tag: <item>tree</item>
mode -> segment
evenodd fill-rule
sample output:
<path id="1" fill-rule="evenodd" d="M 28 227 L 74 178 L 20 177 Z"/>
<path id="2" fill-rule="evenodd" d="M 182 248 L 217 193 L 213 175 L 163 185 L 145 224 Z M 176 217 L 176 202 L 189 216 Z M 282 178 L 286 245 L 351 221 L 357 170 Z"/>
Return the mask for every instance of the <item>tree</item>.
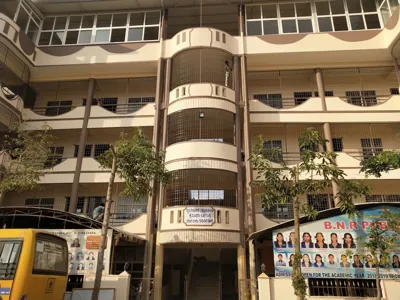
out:
<path id="1" fill-rule="evenodd" d="M 101 282 L 103 265 L 104 251 L 107 246 L 107 232 L 109 224 L 109 218 L 112 200 L 112 193 L 115 176 L 117 175 L 125 181 L 125 188 L 122 192 L 122 195 L 132 197 L 135 202 L 142 196 L 151 194 L 151 182 L 157 182 L 166 185 L 171 178 L 171 174 L 167 172 L 164 163 L 164 152 L 156 152 L 154 147 L 150 140 L 145 136 L 141 130 L 137 130 L 130 139 L 126 134 L 121 134 L 121 140 L 118 141 L 115 146 L 110 145 L 110 150 L 106 151 L 99 159 L 100 163 L 103 168 L 111 170 L 106 199 L 102 229 L 102 233 L 97 265 L 93 294 L 92 295 L 92 300 L 98 300 Z"/>
<path id="2" fill-rule="evenodd" d="M 390 266 L 390 256 L 389 254 L 395 245 L 400 236 L 400 213 L 396 212 L 391 212 L 387 210 L 383 210 L 382 214 L 370 224 L 365 235 L 362 237 L 364 249 L 368 250 L 371 254 L 373 259 L 373 265 L 375 265 L 376 282 L 377 292 L 377 300 L 381 300 L 380 278 L 380 268 L 384 267 L 389 268 Z"/>
<path id="3" fill-rule="evenodd" d="M 41 130 L 35 131 L 26 131 L 24 122 L 20 122 L 10 129 L 9 133 L 5 135 L 0 149 L 0 153 L 7 153 L 11 159 L 8 164 L 0 166 L 0 200 L 4 197 L 5 193 L 14 191 L 21 192 L 33 190 L 38 188 L 41 177 L 45 175 L 49 171 L 48 167 L 52 160 L 52 155 L 50 148 L 55 138 L 49 133 L 50 127 L 46 125 L 42 126 Z"/>
<path id="4" fill-rule="evenodd" d="M 301 272 L 300 263 L 301 259 L 300 244 L 300 213 L 314 219 L 318 213 L 307 204 L 301 203 L 300 197 L 304 195 L 320 193 L 331 187 L 333 181 L 337 183 L 339 187 L 339 193 L 333 197 L 339 197 L 338 206 L 342 211 L 352 215 L 356 215 L 357 211 L 353 202 L 354 198 L 368 193 L 368 188 L 360 181 L 347 180 L 344 171 L 339 169 L 335 161 L 337 154 L 332 152 L 319 152 L 328 141 L 321 136 L 319 132 L 313 128 L 308 128 L 299 136 L 299 145 L 301 150 L 300 161 L 296 166 L 288 166 L 283 160 L 281 149 L 265 149 L 263 143 L 262 136 L 258 141 L 253 149 L 250 159 L 251 164 L 254 169 L 259 172 L 253 183 L 254 186 L 258 186 L 262 188 L 262 192 L 259 194 L 263 207 L 269 208 L 279 204 L 292 203 L 294 220 L 295 244 L 295 251 L 292 275 L 292 282 L 297 298 L 301 300 L 306 299 L 306 292 L 307 288 L 306 281 Z M 305 177 L 300 180 L 300 176 Z"/>
<path id="5" fill-rule="evenodd" d="M 388 172 L 391 170 L 400 169 L 400 153 L 392 151 L 384 151 L 361 162 L 361 172 L 365 172 L 366 175 L 372 175 L 377 177 L 381 177 L 382 172 Z"/>

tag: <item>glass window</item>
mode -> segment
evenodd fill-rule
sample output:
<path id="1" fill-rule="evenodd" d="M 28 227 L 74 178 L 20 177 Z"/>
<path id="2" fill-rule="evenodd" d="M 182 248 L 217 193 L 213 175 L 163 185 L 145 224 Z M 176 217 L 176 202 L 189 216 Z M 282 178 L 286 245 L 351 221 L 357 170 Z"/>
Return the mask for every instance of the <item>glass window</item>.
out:
<path id="1" fill-rule="evenodd" d="M 264 30 L 264 34 L 277 34 L 279 33 L 278 22 L 277 20 L 264 20 L 263 22 Z"/>
<path id="2" fill-rule="evenodd" d="M 145 27 L 144 41 L 145 40 L 158 40 L 159 28 L 160 27 Z"/>
<path id="3" fill-rule="evenodd" d="M 155 25 L 160 23 L 160 12 L 147 12 L 146 15 L 146 20 L 145 24 L 148 25 Z"/>
<path id="4" fill-rule="evenodd" d="M 144 13 L 131 13 L 130 16 L 130 26 L 144 25 Z"/>
<path id="5" fill-rule="evenodd" d="M 143 32 L 143 28 L 130 28 L 128 32 L 128 41 L 141 41 L 142 39 Z"/>
<path id="6" fill-rule="evenodd" d="M 330 17 L 321 17 L 323 18 L 318 18 L 318 24 L 320 33 L 321 32 L 328 32 L 333 31 L 331 19 Z"/>
<path id="7" fill-rule="evenodd" d="M 297 17 L 310 16 L 311 16 L 311 4 L 306 2 L 304 3 L 296 3 L 296 7 Z"/>
<path id="8" fill-rule="evenodd" d="M 360 13 L 361 11 L 361 4 L 359 0 L 346 0 L 349 13 Z"/>
<path id="9" fill-rule="evenodd" d="M 337 31 L 346 31 L 348 30 L 347 21 L 345 16 L 341 17 L 333 17 L 334 30 Z"/>
<path id="10" fill-rule="evenodd" d="M 377 10 L 377 9 L 376 5 L 375 0 L 361 0 L 364 13 L 365 12 L 376 12 Z"/>
<path id="11" fill-rule="evenodd" d="M 297 32 L 296 21 L 297 20 L 282 20 L 282 29 L 283 33 L 295 33 Z"/>
<path id="12" fill-rule="evenodd" d="M 81 24 L 82 17 L 80 16 L 71 16 L 69 20 L 68 28 L 71 29 L 79 29 Z"/>
<path id="13" fill-rule="evenodd" d="M 277 8 L 275 4 L 271 4 L 273 5 L 263 5 L 262 8 L 263 17 L 264 19 L 269 18 L 277 18 Z M 257 10 L 259 11 L 258 8 Z"/>
<path id="14" fill-rule="evenodd" d="M 51 36 L 51 32 L 42 32 L 40 36 L 39 43 L 39 45 L 49 45 L 50 43 Z"/>
<path id="15" fill-rule="evenodd" d="M 37 37 L 39 33 L 39 28 L 34 22 L 30 22 L 29 25 L 28 29 L 27 34 L 30 38 L 32 41 L 36 41 Z"/>
<path id="16" fill-rule="evenodd" d="M 111 26 L 111 22 L 112 16 L 111 14 L 106 14 L 108 15 L 99 15 L 97 16 L 97 20 L 96 27 L 100 28 L 103 27 L 109 27 Z"/>
<path id="17" fill-rule="evenodd" d="M 256 19 L 260 19 L 261 17 L 261 11 L 259 6 L 247 6 L 246 9 L 246 16 L 247 20 Z"/>
<path id="18" fill-rule="evenodd" d="M 52 36 L 51 45 L 62 45 L 63 41 L 64 33 L 64 31 L 59 31 L 61 32 L 54 32 Z"/>
<path id="19" fill-rule="evenodd" d="M 93 27 L 94 19 L 94 15 L 86 15 L 88 16 L 83 16 L 82 20 L 82 24 L 81 27 L 84 28 L 91 28 Z"/>
<path id="20" fill-rule="evenodd" d="M 104 30 L 98 30 L 96 31 L 95 42 L 101 43 L 102 42 L 109 42 L 110 30 L 111 29 L 106 29 Z"/>
<path id="21" fill-rule="evenodd" d="M 125 13 L 121 14 L 114 14 L 113 17 L 112 25 L 113 27 L 122 26 L 126 26 L 127 24 L 127 14 Z"/>
<path id="22" fill-rule="evenodd" d="M 42 29 L 43 30 L 52 30 L 54 25 L 55 18 L 53 17 L 48 17 L 50 18 L 45 18 L 43 22 Z"/>
<path id="23" fill-rule="evenodd" d="M 294 4 L 279 4 L 280 13 L 280 17 L 295 17 L 295 9 Z"/>
<path id="24" fill-rule="evenodd" d="M 334 1 L 330 1 L 330 5 L 332 14 L 344 14 L 345 12 L 343 0 L 336 0 Z M 355 0 L 357 1 L 359 0 Z"/>
<path id="25" fill-rule="evenodd" d="M 59 30 L 65 29 L 66 25 L 67 17 L 57 17 L 55 23 L 54 29 Z"/>
<path id="26" fill-rule="evenodd" d="M 67 34 L 65 42 L 65 44 L 77 44 L 78 40 L 79 31 L 68 31 Z"/>
<path id="27" fill-rule="evenodd" d="M 35 256 L 34 261 L 33 274 L 67 274 L 68 256 L 67 257 L 68 251 L 66 243 L 61 239 L 44 234 L 37 234 L 36 239 Z"/>
<path id="28" fill-rule="evenodd" d="M 315 2 L 316 7 L 317 15 L 329 15 L 330 13 L 329 2 L 325 1 L 327 2 Z"/>
<path id="29" fill-rule="evenodd" d="M 247 35 L 262 35 L 262 30 L 261 25 L 262 25 L 261 21 L 248 21 L 247 24 Z"/>
<path id="30" fill-rule="evenodd" d="M 16 23 L 17 23 L 22 30 L 25 31 L 29 20 L 29 15 L 27 11 L 21 6 L 21 8 L 20 8 Z"/>
<path id="31" fill-rule="evenodd" d="M 350 19 L 351 25 L 352 30 L 361 30 L 365 29 L 364 24 L 363 16 L 361 15 L 353 15 L 349 17 L 351 18 Z"/>
<path id="32" fill-rule="evenodd" d="M 80 31 L 78 42 L 78 44 L 83 44 L 90 43 L 91 41 L 92 32 L 91 30 L 87 30 L 85 31 Z"/>
<path id="33" fill-rule="evenodd" d="M 298 29 L 300 33 L 312 33 L 313 31 L 312 21 L 307 19 L 308 20 L 298 20 Z"/>
<path id="34" fill-rule="evenodd" d="M 370 15 L 365 15 L 365 18 L 367 29 L 380 29 L 381 27 L 380 21 L 378 15 L 376 14 L 368 14 Z"/>
<path id="35" fill-rule="evenodd" d="M 124 28 L 120 29 L 113 29 L 112 32 L 111 38 L 111 42 L 123 42 L 125 41 L 125 37 L 126 29 Z M 157 37 L 154 39 L 158 39 L 158 27 L 154 27 L 157 31 Z"/>

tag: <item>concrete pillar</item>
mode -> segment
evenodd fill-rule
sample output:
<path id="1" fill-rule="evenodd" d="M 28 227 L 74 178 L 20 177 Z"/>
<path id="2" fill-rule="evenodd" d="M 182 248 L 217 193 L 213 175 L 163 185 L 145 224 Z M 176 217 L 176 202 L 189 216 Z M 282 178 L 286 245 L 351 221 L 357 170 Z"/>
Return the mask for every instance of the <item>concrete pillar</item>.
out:
<path id="1" fill-rule="evenodd" d="M 156 203 L 159 196 L 159 185 L 153 181 L 152 186 L 152 195 L 148 197 L 147 212 L 146 235 L 146 239 L 147 241 L 145 247 L 143 270 L 143 276 L 144 280 L 142 285 L 143 287 L 142 299 L 148 300 L 149 298 L 150 280 L 152 268 L 153 256 L 154 239 L 156 207 Z M 155 112 L 153 132 L 153 144 L 157 153 L 160 149 L 160 120 L 163 92 L 164 65 L 164 61 L 161 57 L 158 61 L 157 75 Z"/>
<path id="2" fill-rule="evenodd" d="M 162 286 L 163 286 L 162 281 L 163 274 L 164 254 L 164 247 L 163 245 L 159 243 L 159 233 L 160 235 L 159 231 L 157 235 L 156 250 L 155 262 L 154 281 L 154 300 L 162 300 L 162 295 L 163 291 Z"/>
<path id="3" fill-rule="evenodd" d="M 322 71 L 319 67 L 315 70 L 316 72 L 316 79 L 319 97 L 321 98 L 323 111 L 326 112 L 327 110 L 326 100 L 325 95 L 325 89 Z M 328 152 L 334 152 L 332 137 L 331 133 L 330 122 L 329 124 L 328 122 L 323 124 L 323 126 L 324 136 L 327 141 L 325 146 Z M 340 200 L 336 196 L 339 192 L 339 188 L 336 182 L 332 181 L 332 189 L 334 200 L 335 205 L 336 207 L 339 201 Z M 331 209 L 331 203 L 329 200 L 329 206 Z"/>
<path id="4" fill-rule="evenodd" d="M 248 285 L 247 285 L 246 264 L 246 254 L 245 247 L 241 244 L 240 243 L 237 247 L 237 256 L 238 274 L 238 278 L 239 300 L 247 300 L 246 296 Z"/>
<path id="5" fill-rule="evenodd" d="M 255 247 L 254 240 L 250 240 L 249 243 L 249 270 L 256 272 L 255 257 Z M 255 275 L 253 279 L 251 276 L 250 280 L 251 296 L 252 300 L 256 300 L 257 298 L 257 282 L 255 277 Z"/>
<path id="6" fill-rule="evenodd" d="M 94 93 L 95 85 L 95 79 L 91 78 L 89 80 L 88 93 L 86 101 L 84 117 L 83 121 L 82 128 L 80 135 L 79 145 L 76 164 L 74 176 L 71 193 L 70 199 L 69 212 L 76 213 L 76 209 L 78 197 L 79 185 L 80 176 L 84 154 L 87 137 L 88 125 L 93 97 Z"/>

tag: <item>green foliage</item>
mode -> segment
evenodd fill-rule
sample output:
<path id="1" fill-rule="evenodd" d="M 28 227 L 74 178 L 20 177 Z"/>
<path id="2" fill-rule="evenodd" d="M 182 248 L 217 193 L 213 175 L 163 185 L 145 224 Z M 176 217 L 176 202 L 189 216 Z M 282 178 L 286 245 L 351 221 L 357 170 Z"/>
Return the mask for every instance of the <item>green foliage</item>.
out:
<path id="1" fill-rule="evenodd" d="M 299 145 L 302 150 L 300 156 L 300 162 L 294 166 L 289 166 L 281 160 L 282 154 L 280 149 L 265 149 L 263 145 L 263 140 L 261 136 L 254 147 L 250 158 L 250 162 L 253 168 L 259 173 L 252 184 L 261 188 L 262 192 L 257 195 L 260 196 L 263 207 L 269 208 L 279 204 L 292 202 L 295 222 L 295 232 L 296 230 L 296 220 L 299 216 L 295 214 L 300 213 L 312 219 L 316 218 L 318 213 L 314 208 L 305 203 L 300 205 L 299 197 L 309 194 L 315 194 L 323 192 L 328 188 L 332 188 L 333 181 L 339 186 L 338 205 L 343 212 L 352 216 L 357 214 L 353 199 L 368 193 L 368 189 L 362 181 L 353 181 L 346 179 L 346 175 L 343 170 L 339 169 L 336 163 L 336 153 L 328 152 L 319 152 L 325 145 L 327 140 L 322 137 L 319 132 L 313 128 L 308 128 L 299 136 Z M 297 297 L 302 300 L 306 299 L 306 293 L 307 287 L 305 279 L 301 273 L 300 262 L 301 258 L 300 247 L 300 239 L 296 235 L 295 263 L 297 256 L 298 264 L 294 263 L 292 275 L 292 283 Z M 303 178 L 299 180 L 301 174 Z"/>
<path id="2" fill-rule="evenodd" d="M 46 125 L 37 131 L 29 131 L 24 129 L 25 124 L 22 122 L 11 128 L 9 133 L 3 137 L 3 142 L 1 146 L 0 152 L 7 153 L 12 159 L 7 165 L 3 165 L 0 169 L 0 194 L 13 191 L 22 192 L 32 190 L 38 188 L 40 178 L 48 172 L 47 165 L 52 156 L 49 147 L 53 144 L 54 138 L 49 132 L 50 127 Z"/>
<path id="3" fill-rule="evenodd" d="M 373 156 L 361 162 L 362 167 L 360 172 L 365 172 L 366 175 L 372 175 L 376 177 L 381 177 L 382 172 L 389 172 L 390 170 L 399 169 L 400 167 L 400 153 L 392 151 L 385 151 L 375 156 Z"/>
<path id="4" fill-rule="evenodd" d="M 157 153 L 151 141 L 145 136 L 141 130 L 137 130 L 130 139 L 126 134 L 122 134 L 120 140 L 116 143 L 115 148 L 117 159 L 117 173 L 125 182 L 125 188 L 122 192 L 123 195 L 132 197 L 135 202 L 142 196 L 148 195 L 152 193 L 151 182 L 154 180 L 164 185 L 166 185 L 171 178 L 171 174 L 167 172 L 163 162 L 164 160 L 164 152 Z M 99 159 L 101 166 L 106 169 L 111 169 L 112 161 L 112 154 L 110 150 L 104 153 Z"/>

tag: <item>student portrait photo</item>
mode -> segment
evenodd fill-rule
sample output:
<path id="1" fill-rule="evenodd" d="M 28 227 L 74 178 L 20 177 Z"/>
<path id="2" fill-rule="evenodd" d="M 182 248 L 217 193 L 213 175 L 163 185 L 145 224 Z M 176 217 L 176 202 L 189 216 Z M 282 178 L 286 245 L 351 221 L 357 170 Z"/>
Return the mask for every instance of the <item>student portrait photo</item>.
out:
<path id="1" fill-rule="evenodd" d="M 306 232 L 304 232 L 302 236 L 303 240 L 301 243 L 301 248 L 313 248 L 313 244 L 311 240 L 311 236 L 310 233 Z"/>
<path id="2" fill-rule="evenodd" d="M 284 261 L 283 256 L 284 255 L 280 254 L 278 256 L 278 261 L 276 262 L 276 266 L 286 266 L 286 262 Z"/>
<path id="3" fill-rule="evenodd" d="M 87 257 L 86 260 L 95 260 L 94 253 L 93 252 L 89 252 Z"/>
<path id="4" fill-rule="evenodd" d="M 78 260 L 84 260 L 84 254 L 82 252 L 78 252 L 76 256 L 76 260 L 80 261 Z"/>
<path id="5" fill-rule="evenodd" d="M 323 234 L 320 232 L 318 232 L 315 236 L 316 241 L 315 243 L 315 247 L 313 248 L 328 248 L 327 243 L 326 245 L 325 240 Z"/>
<path id="6" fill-rule="evenodd" d="M 353 265 L 352 263 L 353 268 L 363 268 L 364 266 L 360 260 L 359 255 L 358 256 L 357 254 L 353 256 Z"/>
<path id="7" fill-rule="evenodd" d="M 294 261 L 294 254 L 291 254 L 289 258 L 289 267 L 293 267 Z"/>
<path id="8" fill-rule="evenodd" d="M 335 261 L 335 258 L 333 254 L 329 254 L 328 257 L 328 261 L 327 266 L 330 267 L 336 267 L 337 265 Z"/>
<path id="9" fill-rule="evenodd" d="M 320 254 L 316 254 L 315 257 L 314 267 L 321 268 L 321 267 L 325 267 L 324 263 L 322 259 L 322 256 Z"/>
<path id="10" fill-rule="evenodd" d="M 72 243 L 71 246 L 71 247 L 75 248 L 79 248 L 80 246 L 80 242 L 78 238 L 75 238 Z"/>
<path id="11" fill-rule="evenodd" d="M 283 234 L 279 232 L 280 233 L 277 233 L 276 237 L 276 241 L 274 243 L 275 247 L 278 248 L 286 248 L 286 242 L 284 240 Z"/>
<path id="12" fill-rule="evenodd" d="M 344 268 L 348 268 L 350 267 L 350 263 L 348 262 L 347 257 L 345 254 L 342 254 L 341 257 L 340 267 Z"/>
<path id="13" fill-rule="evenodd" d="M 354 242 L 354 240 L 351 234 L 350 233 L 346 233 L 344 234 L 343 243 L 343 248 L 356 248 L 356 246 Z"/>
<path id="14" fill-rule="evenodd" d="M 365 267 L 368 268 L 375 268 L 376 266 L 373 261 L 373 258 L 371 254 L 368 254 L 366 257 Z"/>
<path id="15" fill-rule="evenodd" d="M 301 265 L 303 267 L 308 267 L 306 268 L 312 267 L 312 266 L 309 255 L 307 254 L 303 254 Z"/>
<path id="16" fill-rule="evenodd" d="M 338 237 L 336 233 L 332 233 L 330 234 L 331 242 L 329 245 L 329 248 L 342 248 L 342 246 L 339 242 L 338 244 Z"/>
<path id="17" fill-rule="evenodd" d="M 93 263 L 89 263 L 88 270 L 94 270 L 94 264 Z"/>
<path id="18" fill-rule="evenodd" d="M 70 263 L 69 266 L 69 272 L 74 271 L 75 268 L 74 263 Z"/>
<path id="19" fill-rule="evenodd" d="M 77 269 L 78 271 L 82 271 L 85 270 L 85 267 L 83 263 L 79 263 Z"/>
<path id="20" fill-rule="evenodd" d="M 72 253 L 69 253 L 69 259 L 71 262 L 74 258 Z"/>
<path id="21" fill-rule="evenodd" d="M 399 256 L 397 255 L 393 255 L 392 260 L 392 268 L 400 268 Z"/>
<path id="22" fill-rule="evenodd" d="M 290 248 L 294 248 L 295 245 L 294 240 L 295 234 L 294 232 L 290 232 L 289 239 L 288 244 L 287 242 L 287 247 Z"/>

